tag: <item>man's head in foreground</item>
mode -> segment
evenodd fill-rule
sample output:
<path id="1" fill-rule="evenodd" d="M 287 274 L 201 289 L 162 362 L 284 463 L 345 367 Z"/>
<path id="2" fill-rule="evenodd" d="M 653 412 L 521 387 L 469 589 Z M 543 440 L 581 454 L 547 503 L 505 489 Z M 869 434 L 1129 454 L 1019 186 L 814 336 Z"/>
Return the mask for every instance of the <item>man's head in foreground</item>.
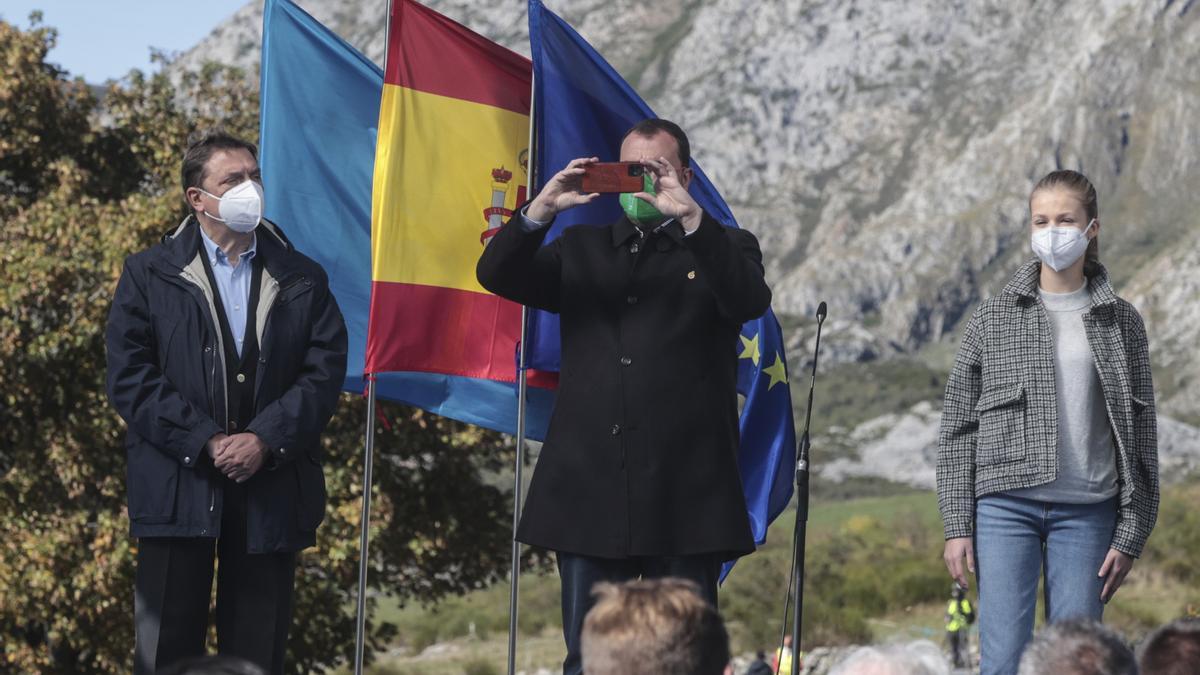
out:
<path id="1" fill-rule="evenodd" d="M 582 634 L 582 659 L 584 672 L 588 675 L 721 675 L 730 659 L 728 636 L 717 610 L 700 597 L 696 584 L 681 579 L 665 578 L 633 581 L 620 584 L 597 584 L 593 592 L 598 600 L 585 619 Z"/>
<path id="2" fill-rule="evenodd" d="M 1040 631 L 1029 644 L 1020 660 L 1019 675 L 1136 675 L 1138 671 L 1132 652 L 1116 633 L 1096 621 L 1071 620 L 1049 626 Z"/>
<path id="3" fill-rule="evenodd" d="M 1138 648 L 1137 655 L 1142 675 L 1189 675 L 1200 672 L 1200 618 L 1186 618 L 1173 621 L 1159 628 L 1149 635 Z"/>

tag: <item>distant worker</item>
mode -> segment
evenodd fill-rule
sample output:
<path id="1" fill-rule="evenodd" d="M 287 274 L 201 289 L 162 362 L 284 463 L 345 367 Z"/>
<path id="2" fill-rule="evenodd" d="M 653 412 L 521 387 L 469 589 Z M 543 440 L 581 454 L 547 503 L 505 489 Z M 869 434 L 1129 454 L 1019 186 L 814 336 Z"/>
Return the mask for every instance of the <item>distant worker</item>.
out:
<path id="1" fill-rule="evenodd" d="M 792 638 L 790 634 L 784 636 L 782 647 L 777 649 L 774 660 L 774 672 L 778 674 L 787 673 L 791 673 L 793 652 L 792 649 Z"/>
<path id="2" fill-rule="evenodd" d="M 975 622 L 975 611 L 970 601 L 966 596 L 965 589 L 957 582 L 952 585 L 952 597 L 949 602 L 946 612 L 946 631 L 954 666 L 959 669 L 966 666 L 967 640 L 970 626 Z"/>
<path id="3" fill-rule="evenodd" d="M 760 650 L 756 654 L 756 658 L 747 668 L 745 675 L 770 675 L 775 672 L 770 665 L 766 662 L 765 652 Z"/>

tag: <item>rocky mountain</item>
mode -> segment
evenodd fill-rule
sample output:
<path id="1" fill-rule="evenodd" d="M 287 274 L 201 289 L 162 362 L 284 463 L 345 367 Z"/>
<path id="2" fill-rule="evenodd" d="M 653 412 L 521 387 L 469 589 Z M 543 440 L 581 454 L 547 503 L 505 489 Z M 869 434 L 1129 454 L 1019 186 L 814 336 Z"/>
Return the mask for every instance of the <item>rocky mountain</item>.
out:
<path id="1" fill-rule="evenodd" d="M 995 292 L 1028 254 L 1027 198 L 1033 182 L 1058 167 L 1082 169 L 1100 189 L 1102 259 L 1109 265 L 1119 291 L 1138 305 L 1149 323 L 1163 411 L 1200 424 L 1200 363 L 1194 357 L 1200 326 L 1200 213 L 1192 207 L 1200 181 L 1200 13 L 1194 0 L 1064 0 L 1015 3 L 1008 0 L 784 0 L 759 4 L 738 0 L 548 0 L 548 5 L 575 26 L 646 98 L 660 115 L 676 119 L 690 132 L 697 157 L 728 198 L 741 223 L 761 237 L 778 313 L 810 316 L 819 300 L 829 301 L 832 361 L 864 360 L 920 351 L 953 337 L 977 300 Z M 386 0 L 300 0 L 300 4 L 378 63 L 383 56 Z M 173 66 L 184 69 L 209 59 L 255 67 L 260 43 L 262 4 L 255 0 L 237 12 Z M 529 53 L 524 1 L 429 0 L 428 5 L 523 53 Z"/>

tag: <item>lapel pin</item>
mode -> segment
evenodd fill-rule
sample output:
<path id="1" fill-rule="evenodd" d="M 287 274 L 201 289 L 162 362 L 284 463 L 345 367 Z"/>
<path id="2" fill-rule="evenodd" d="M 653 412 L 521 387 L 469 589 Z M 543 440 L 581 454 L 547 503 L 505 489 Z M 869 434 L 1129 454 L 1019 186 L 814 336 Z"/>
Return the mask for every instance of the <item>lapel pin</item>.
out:
<path id="1" fill-rule="evenodd" d="M 688 272 L 687 277 L 689 280 L 693 280 L 696 276 L 696 272 L 693 270 Z"/>

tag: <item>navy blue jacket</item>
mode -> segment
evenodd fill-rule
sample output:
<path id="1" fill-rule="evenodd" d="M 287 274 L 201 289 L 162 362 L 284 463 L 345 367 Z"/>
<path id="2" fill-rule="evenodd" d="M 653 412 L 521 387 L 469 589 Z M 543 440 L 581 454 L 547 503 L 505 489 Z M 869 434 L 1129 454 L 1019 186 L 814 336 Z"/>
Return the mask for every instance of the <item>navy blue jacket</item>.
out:
<path id="1" fill-rule="evenodd" d="M 204 271 L 198 222 L 191 216 L 159 244 L 126 259 L 109 316 L 106 335 L 108 365 L 107 386 L 109 398 L 127 425 L 127 487 L 132 536 L 219 537 L 225 480 L 205 450 L 206 442 L 228 424 L 223 338 L 216 315 L 217 301 Z M 275 225 L 265 220 L 257 229 L 257 251 L 263 265 L 258 310 L 247 331 L 255 330 L 261 345 L 255 385 L 255 416 L 245 427 L 260 437 L 272 452 L 264 468 L 247 480 L 247 545 L 250 553 L 297 551 L 314 544 L 316 528 L 323 518 L 326 498 L 319 437 L 334 411 L 345 375 L 347 338 L 344 322 L 321 266 L 295 250 Z"/>

